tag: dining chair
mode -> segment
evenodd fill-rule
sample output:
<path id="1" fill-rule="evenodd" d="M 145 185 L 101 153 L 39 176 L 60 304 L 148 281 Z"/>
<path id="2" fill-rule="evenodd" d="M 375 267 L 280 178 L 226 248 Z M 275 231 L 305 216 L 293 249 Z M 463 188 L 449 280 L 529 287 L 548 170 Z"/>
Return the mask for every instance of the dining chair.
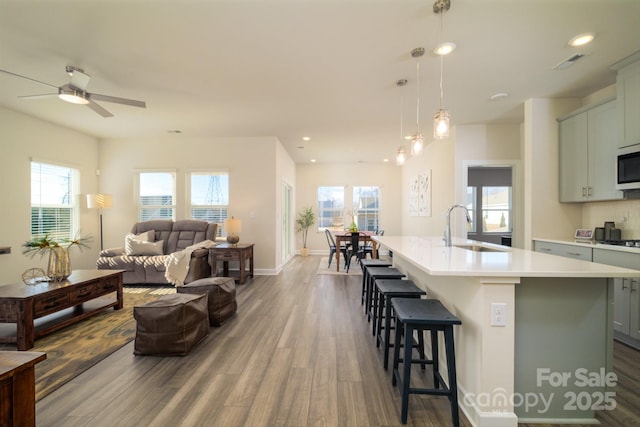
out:
<path id="1" fill-rule="evenodd" d="M 351 240 L 350 244 L 347 249 L 346 262 L 345 269 L 348 274 L 351 263 L 352 258 L 355 256 L 358 263 L 364 254 L 359 244 L 360 240 L 361 232 L 351 232 Z"/>
<path id="2" fill-rule="evenodd" d="M 371 241 L 370 240 L 365 243 L 365 244 L 361 246 L 362 255 L 361 258 L 365 258 L 368 253 L 372 259 L 373 257 L 373 245 Z M 378 236 L 380 236 L 384 235 L 384 230 L 379 230 L 374 233 Z"/>
<path id="3" fill-rule="evenodd" d="M 330 268 L 334 255 L 336 252 L 336 244 L 332 234 L 328 229 L 325 229 L 325 233 L 329 247 L 329 251 L 328 268 Z M 340 250 L 343 255 L 345 259 L 345 265 L 346 267 L 347 251 L 347 247 L 341 244 Z"/>

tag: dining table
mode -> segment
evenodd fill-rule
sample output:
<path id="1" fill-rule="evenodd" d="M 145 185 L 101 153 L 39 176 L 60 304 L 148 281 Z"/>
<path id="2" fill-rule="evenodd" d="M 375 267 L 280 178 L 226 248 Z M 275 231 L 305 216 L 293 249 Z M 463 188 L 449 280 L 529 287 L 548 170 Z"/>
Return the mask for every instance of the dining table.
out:
<path id="1" fill-rule="evenodd" d="M 336 246 L 336 271 L 340 272 L 340 252 L 341 242 L 350 243 L 351 241 L 351 231 L 339 231 L 334 233 L 334 238 Z M 377 249 L 377 243 L 371 237 L 376 235 L 375 232 L 369 231 L 359 231 L 360 235 L 359 237 L 359 241 L 368 242 L 372 242 L 372 258 L 378 258 Z"/>

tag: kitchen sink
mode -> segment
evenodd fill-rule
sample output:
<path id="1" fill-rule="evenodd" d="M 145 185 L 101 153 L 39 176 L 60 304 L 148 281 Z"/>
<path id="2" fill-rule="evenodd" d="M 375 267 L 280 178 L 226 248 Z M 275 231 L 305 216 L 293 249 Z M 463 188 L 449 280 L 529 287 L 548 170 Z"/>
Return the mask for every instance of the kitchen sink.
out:
<path id="1" fill-rule="evenodd" d="M 462 249 L 469 250 L 475 252 L 506 252 L 506 250 L 474 244 L 461 244 L 459 245 L 452 245 L 454 246 Z"/>

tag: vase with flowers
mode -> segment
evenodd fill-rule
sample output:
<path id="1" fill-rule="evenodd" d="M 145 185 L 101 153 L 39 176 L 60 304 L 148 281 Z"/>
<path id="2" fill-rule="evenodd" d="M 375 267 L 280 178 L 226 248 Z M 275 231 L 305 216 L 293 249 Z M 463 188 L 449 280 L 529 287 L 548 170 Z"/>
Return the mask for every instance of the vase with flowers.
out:
<path id="1" fill-rule="evenodd" d="M 356 218 L 358 214 L 357 209 L 353 208 L 355 209 L 348 210 L 347 209 L 346 214 L 350 216 L 351 220 L 351 222 L 348 228 L 349 231 L 353 233 L 358 231 L 358 227 L 356 223 Z"/>
<path id="2" fill-rule="evenodd" d="M 71 273 L 71 267 L 69 255 L 69 249 L 74 246 L 78 246 L 80 250 L 90 247 L 87 245 L 91 240 L 91 236 L 83 237 L 78 237 L 74 239 L 64 239 L 57 241 L 48 235 L 42 237 L 38 237 L 24 243 L 24 247 L 23 254 L 31 258 L 37 255 L 42 256 L 49 253 L 49 258 L 47 272 L 49 279 L 57 282 L 65 280 Z"/>

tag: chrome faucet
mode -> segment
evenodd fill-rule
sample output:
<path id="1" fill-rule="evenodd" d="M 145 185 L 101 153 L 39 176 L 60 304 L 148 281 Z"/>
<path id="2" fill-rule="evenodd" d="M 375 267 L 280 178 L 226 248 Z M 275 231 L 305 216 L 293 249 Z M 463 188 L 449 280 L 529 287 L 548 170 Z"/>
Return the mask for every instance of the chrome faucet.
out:
<path id="1" fill-rule="evenodd" d="M 452 247 L 451 234 L 451 229 L 450 225 L 451 215 L 452 211 L 456 208 L 461 208 L 465 210 L 467 223 L 471 223 L 471 218 L 468 209 L 464 206 L 459 204 L 455 204 L 448 209 L 447 214 L 447 223 L 444 235 L 444 240 L 447 247 Z"/>

